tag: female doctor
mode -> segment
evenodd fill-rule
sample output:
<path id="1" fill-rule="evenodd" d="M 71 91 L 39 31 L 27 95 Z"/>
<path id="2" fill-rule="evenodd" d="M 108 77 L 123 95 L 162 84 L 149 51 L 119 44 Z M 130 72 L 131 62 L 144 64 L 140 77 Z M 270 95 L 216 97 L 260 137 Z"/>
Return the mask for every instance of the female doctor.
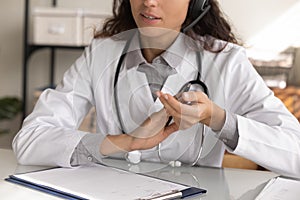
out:
<path id="1" fill-rule="evenodd" d="M 13 141 L 13 148 L 20 164 L 37 165 L 48 165 L 68 167 L 93 162 L 102 162 L 103 158 L 109 156 L 126 158 L 133 163 L 142 160 L 167 163 L 171 161 L 177 161 L 188 164 L 220 167 L 225 149 L 233 153 L 251 160 L 268 169 L 286 176 L 300 177 L 300 124 L 266 86 L 249 62 L 243 48 L 238 45 L 229 25 L 222 15 L 216 0 L 177 0 L 175 4 L 173 0 L 114 0 L 113 6 L 114 16 L 106 22 L 103 28 L 95 37 L 92 43 L 64 75 L 62 82 L 53 90 L 49 89 L 43 92 L 33 111 L 24 121 L 23 126 Z M 97 117 L 97 134 L 79 131 L 78 128 L 87 113 L 93 105 L 96 109 Z"/>

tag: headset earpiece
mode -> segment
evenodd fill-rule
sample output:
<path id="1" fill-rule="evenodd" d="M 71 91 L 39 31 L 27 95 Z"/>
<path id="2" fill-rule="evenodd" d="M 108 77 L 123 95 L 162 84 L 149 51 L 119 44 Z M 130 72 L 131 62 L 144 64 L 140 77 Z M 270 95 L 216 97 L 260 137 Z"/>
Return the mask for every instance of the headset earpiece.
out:
<path id="1" fill-rule="evenodd" d="M 210 0 L 190 0 L 189 8 L 188 11 L 187 18 L 191 19 L 192 22 L 188 25 L 184 27 L 182 27 L 181 32 L 185 33 L 189 30 L 196 24 L 198 23 L 201 18 L 205 16 L 205 15 L 209 10 L 211 7 L 208 2 Z"/>
<path id="2" fill-rule="evenodd" d="M 191 17 L 193 20 L 197 18 L 205 9 L 207 5 L 208 0 L 191 0 L 190 4 L 189 9 L 188 17 Z"/>

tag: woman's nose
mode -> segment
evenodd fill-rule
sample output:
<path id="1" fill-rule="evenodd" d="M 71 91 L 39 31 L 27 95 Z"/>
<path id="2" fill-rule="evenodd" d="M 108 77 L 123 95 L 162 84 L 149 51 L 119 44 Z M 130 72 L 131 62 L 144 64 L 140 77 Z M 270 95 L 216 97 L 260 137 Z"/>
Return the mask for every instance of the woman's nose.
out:
<path id="1" fill-rule="evenodd" d="M 158 5 L 158 1 L 160 0 L 144 0 L 144 5 L 147 7 L 156 7 Z"/>

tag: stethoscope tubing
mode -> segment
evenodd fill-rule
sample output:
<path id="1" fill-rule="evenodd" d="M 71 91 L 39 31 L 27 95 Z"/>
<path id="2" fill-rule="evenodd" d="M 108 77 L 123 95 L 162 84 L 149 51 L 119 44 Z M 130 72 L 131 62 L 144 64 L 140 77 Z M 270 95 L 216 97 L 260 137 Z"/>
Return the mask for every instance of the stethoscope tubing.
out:
<path id="1" fill-rule="evenodd" d="M 130 45 L 131 41 L 133 37 L 130 38 L 130 39 L 126 41 L 126 43 L 119 60 L 117 64 L 117 66 L 114 78 L 114 95 L 115 107 L 118 119 L 120 124 L 120 128 L 123 134 L 127 134 L 126 133 L 124 129 L 124 124 L 120 111 L 118 93 L 117 83 L 118 83 L 119 76 L 122 66 L 124 60 Z M 202 86 L 203 90 L 203 91 L 207 96 L 209 95 L 208 88 L 205 83 L 201 81 L 202 64 L 201 61 L 201 52 L 197 51 L 198 71 L 197 78 L 189 82 L 193 84 L 198 84 Z M 203 126 L 201 136 L 200 148 L 196 158 L 190 165 L 193 166 L 198 162 L 201 156 L 203 147 L 204 137 L 204 130 L 205 128 L 203 124 Z M 158 156 L 161 161 L 165 161 L 162 157 L 161 150 L 161 143 L 159 143 L 158 146 Z M 166 125 L 170 123 L 172 118 L 169 118 L 169 119 Z"/>

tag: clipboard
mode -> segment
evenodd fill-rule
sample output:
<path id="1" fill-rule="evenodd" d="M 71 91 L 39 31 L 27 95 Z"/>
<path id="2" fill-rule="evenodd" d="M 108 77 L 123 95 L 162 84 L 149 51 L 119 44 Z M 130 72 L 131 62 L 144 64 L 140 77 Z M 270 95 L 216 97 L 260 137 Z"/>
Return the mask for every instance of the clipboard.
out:
<path id="1" fill-rule="evenodd" d="M 152 177 L 147 175 L 139 174 L 111 167 L 100 165 L 93 165 L 91 166 L 82 166 L 74 168 L 56 168 L 52 169 L 26 173 L 22 174 L 12 175 L 5 179 L 7 181 L 28 187 L 37 190 L 56 196 L 67 199 L 81 200 L 88 199 L 99 199 L 146 200 L 157 200 L 181 198 L 185 198 L 190 196 L 203 194 L 207 192 L 205 189 L 188 186 Z"/>

